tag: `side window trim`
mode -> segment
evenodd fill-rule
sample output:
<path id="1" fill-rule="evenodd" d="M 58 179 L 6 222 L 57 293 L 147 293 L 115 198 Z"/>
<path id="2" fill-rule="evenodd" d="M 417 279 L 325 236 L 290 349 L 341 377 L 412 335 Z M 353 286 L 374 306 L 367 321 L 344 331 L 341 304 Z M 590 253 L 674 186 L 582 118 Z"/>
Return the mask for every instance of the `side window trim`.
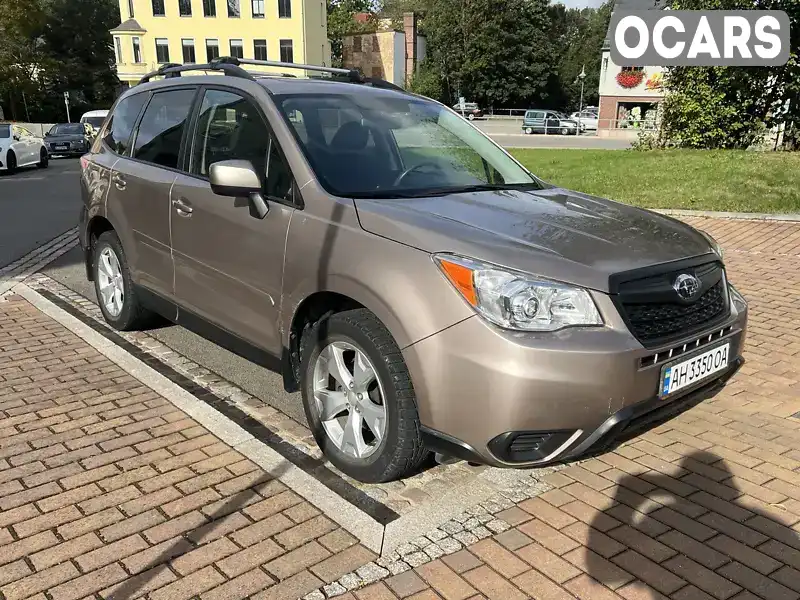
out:
<path id="1" fill-rule="evenodd" d="M 187 150 L 185 175 L 208 182 L 208 177 L 197 173 L 193 173 L 194 146 L 197 141 L 197 127 L 199 120 L 199 112 L 207 90 L 218 90 L 238 95 L 245 99 L 254 109 L 263 122 L 270 137 L 269 152 L 272 151 L 273 142 L 278 151 L 278 155 L 284 164 L 289 174 L 291 182 L 291 190 L 294 201 L 290 201 L 272 196 L 267 195 L 269 200 L 302 210 L 304 205 L 297 186 L 295 177 L 281 145 L 277 141 L 271 124 L 256 100 L 252 95 L 245 91 L 237 88 L 219 84 L 205 84 L 200 86 L 196 98 L 190 125 L 191 131 L 191 144 L 187 143 Z"/>
<path id="2" fill-rule="evenodd" d="M 143 106 L 138 115 L 129 140 L 128 154 L 124 155 L 119 155 L 130 160 L 153 167 L 183 173 L 182 162 L 187 132 L 191 124 L 191 120 L 196 109 L 197 99 L 199 86 L 196 84 L 191 85 L 187 84 L 168 88 L 153 90 L 149 92 L 149 97 Z M 182 133 L 181 146 L 179 150 L 178 163 L 178 167 L 174 168 L 135 158 L 132 154 L 137 140 L 140 124 L 149 105 L 158 93 L 169 92 L 179 90 L 194 90 L 194 94 L 187 119 L 187 125 Z"/>

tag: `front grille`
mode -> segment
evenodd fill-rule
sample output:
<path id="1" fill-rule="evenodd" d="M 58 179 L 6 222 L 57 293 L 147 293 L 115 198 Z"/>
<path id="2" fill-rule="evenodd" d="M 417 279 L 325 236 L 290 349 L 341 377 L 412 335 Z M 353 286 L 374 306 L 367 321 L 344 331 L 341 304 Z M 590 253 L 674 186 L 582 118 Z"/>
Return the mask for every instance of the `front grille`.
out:
<path id="1" fill-rule="evenodd" d="M 732 326 L 729 325 L 712 333 L 669 349 L 641 358 L 639 364 L 641 369 L 665 363 L 676 357 L 723 338 L 732 331 Z"/>
<path id="2" fill-rule="evenodd" d="M 640 279 L 623 283 L 615 300 L 623 318 L 634 336 L 648 348 L 684 339 L 720 322 L 729 315 L 729 300 L 723 268 L 719 263 L 710 263 L 705 265 L 663 273 Z M 692 301 L 682 300 L 673 287 L 676 278 L 683 273 L 693 274 L 701 281 L 700 295 Z"/>

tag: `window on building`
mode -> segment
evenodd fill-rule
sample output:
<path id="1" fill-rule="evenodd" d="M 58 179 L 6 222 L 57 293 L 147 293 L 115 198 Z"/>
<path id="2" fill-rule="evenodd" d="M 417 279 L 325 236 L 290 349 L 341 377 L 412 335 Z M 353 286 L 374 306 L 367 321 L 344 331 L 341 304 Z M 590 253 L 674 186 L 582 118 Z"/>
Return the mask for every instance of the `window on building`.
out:
<path id="1" fill-rule="evenodd" d="M 123 64 L 123 58 L 121 41 L 121 37 L 114 37 L 115 46 L 116 62 L 119 64 Z"/>
<path id="2" fill-rule="evenodd" d="M 196 61 L 194 42 L 192 39 L 182 39 L 182 45 L 183 63 L 195 63 Z"/>
<path id="3" fill-rule="evenodd" d="M 292 18 L 291 0 L 278 0 L 278 4 L 279 18 Z"/>
<path id="4" fill-rule="evenodd" d="M 362 50 L 362 43 L 361 36 L 357 35 L 353 37 L 353 51 L 356 52 L 361 52 Z"/>
<path id="5" fill-rule="evenodd" d="M 255 39 L 254 42 L 254 58 L 257 60 L 268 60 L 267 47 L 267 43 L 265 39 Z"/>
<path id="6" fill-rule="evenodd" d="M 156 38 L 155 42 L 156 48 L 156 57 L 157 63 L 161 64 L 170 63 L 169 54 L 169 49 L 168 40 L 164 38 Z"/>
<path id="7" fill-rule="evenodd" d="M 109 123 L 105 130 L 103 141 L 111 150 L 119 154 L 126 155 L 129 147 L 129 143 L 133 127 L 139 114 L 149 96 L 146 92 L 129 96 L 121 101 L 112 113 Z"/>
<path id="8" fill-rule="evenodd" d="M 243 42 L 240 38 L 239 40 L 230 40 L 230 56 L 238 58 L 244 58 L 243 51 Z"/>
<path id="9" fill-rule="evenodd" d="M 252 12 L 252 16 L 255 18 L 263 18 L 265 15 L 265 0 L 251 0 Z"/>
<path id="10" fill-rule="evenodd" d="M 280 40 L 280 61 L 287 63 L 294 63 L 293 50 L 293 40 Z"/>
<path id="11" fill-rule="evenodd" d="M 236 18 L 240 17 L 240 0 L 227 0 L 227 11 L 228 17 Z"/>
<path id="12" fill-rule="evenodd" d="M 165 16 L 165 0 L 152 0 L 152 6 L 153 16 Z"/>
<path id="13" fill-rule="evenodd" d="M 128 0 L 128 4 L 129 18 L 134 18 L 134 0 Z"/>
<path id="14" fill-rule="evenodd" d="M 133 153 L 134 158 L 169 168 L 178 168 L 179 153 L 183 131 L 195 93 L 194 89 L 183 89 L 158 93 L 154 94 L 143 115 L 137 131 Z"/>
<path id="15" fill-rule="evenodd" d="M 219 51 L 219 44 L 218 40 L 214 39 L 206 39 L 206 51 L 207 59 L 209 62 L 214 59 L 218 58 L 220 54 Z"/>
<path id="16" fill-rule="evenodd" d="M 179 12 L 179 16 L 191 16 L 192 14 L 191 0 L 178 0 Z"/>
<path id="17" fill-rule="evenodd" d="M 203 0 L 203 11 L 205 17 L 216 17 L 216 0 Z"/>
<path id="18" fill-rule="evenodd" d="M 137 63 L 142 63 L 141 45 L 141 41 L 139 37 L 133 37 L 132 40 L 133 58 L 133 62 L 139 64 Z"/>

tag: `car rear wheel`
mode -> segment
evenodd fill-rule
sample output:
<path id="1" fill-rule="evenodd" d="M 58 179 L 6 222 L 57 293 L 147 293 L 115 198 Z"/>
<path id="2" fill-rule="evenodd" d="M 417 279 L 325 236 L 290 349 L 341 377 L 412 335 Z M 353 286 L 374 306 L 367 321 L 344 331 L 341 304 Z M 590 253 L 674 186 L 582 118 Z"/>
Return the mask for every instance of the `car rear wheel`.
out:
<path id="1" fill-rule="evenodd" d="M 43 169 L 48 167 L 49 163 L 49 156 L 45 148 L 40 149 L 40 160 L 37 164 L 37 167 Z"/>
<path id="2" fill-rule="evenodd" d="M 528 135 L 532 135 L 533 133 L 533 129 L 529 127 L 528 127 L 524 129 L 524 133 Z"/>
<path id="3" fill-rule="evenodd" d="M 468 118 L 470 121 L 474 121 L 475 119 L 476 118 L 474 114 L 470 114 L 468 117 Z"/>
<path id="4" fill-rule="evenodd" d="M 7 161 L 7 171 L 11 174 L 15 173 L 17 169 L 17 162 L 16 157 L 13 151 L 9 150 L 7 154 L 6 163 Z"/>
<path id="5" fill-rule="evenodd" d="M 93 259 L 94 281 L 98 302 L 106 322 L 117 330 L 128 331 L 142 328 L 153 315 L 142 306 L 136 295 L 128 264 L 120 241 L 115 231 L 108 231 L 100 235 L 95 245 Z"/>
<path id="6" fill-rule="evenodd" d="M 415 394 L 409 373 L 399 348 L 388 330 L 371 312 L 363 308 L 335 314 L 323 319 L 307 329 L 302 338 L 301 349 L 302 396 L 307 420 L 317 443 L 331 463 L 344 473 L 362 482 L 375 483 L 397 479 L 414 472 L 427 454 L 422 441 Z"/>

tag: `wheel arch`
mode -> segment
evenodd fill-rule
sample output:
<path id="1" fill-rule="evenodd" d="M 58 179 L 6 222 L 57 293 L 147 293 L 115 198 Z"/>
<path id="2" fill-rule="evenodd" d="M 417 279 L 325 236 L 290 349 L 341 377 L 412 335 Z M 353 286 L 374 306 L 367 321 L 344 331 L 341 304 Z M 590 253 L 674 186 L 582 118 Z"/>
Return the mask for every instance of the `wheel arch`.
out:
<path id="1" fill-rule="evenodd" d="M 95 245 L 100 235 L 108 231 L 116 231 L 112 223 L 103 215 L 97 214 L 88 221 L 86 228 L 86 233 L 85 264 L 87 280 L 93 283 L 94 279 L 94 266 L 93 261 Z"/>

